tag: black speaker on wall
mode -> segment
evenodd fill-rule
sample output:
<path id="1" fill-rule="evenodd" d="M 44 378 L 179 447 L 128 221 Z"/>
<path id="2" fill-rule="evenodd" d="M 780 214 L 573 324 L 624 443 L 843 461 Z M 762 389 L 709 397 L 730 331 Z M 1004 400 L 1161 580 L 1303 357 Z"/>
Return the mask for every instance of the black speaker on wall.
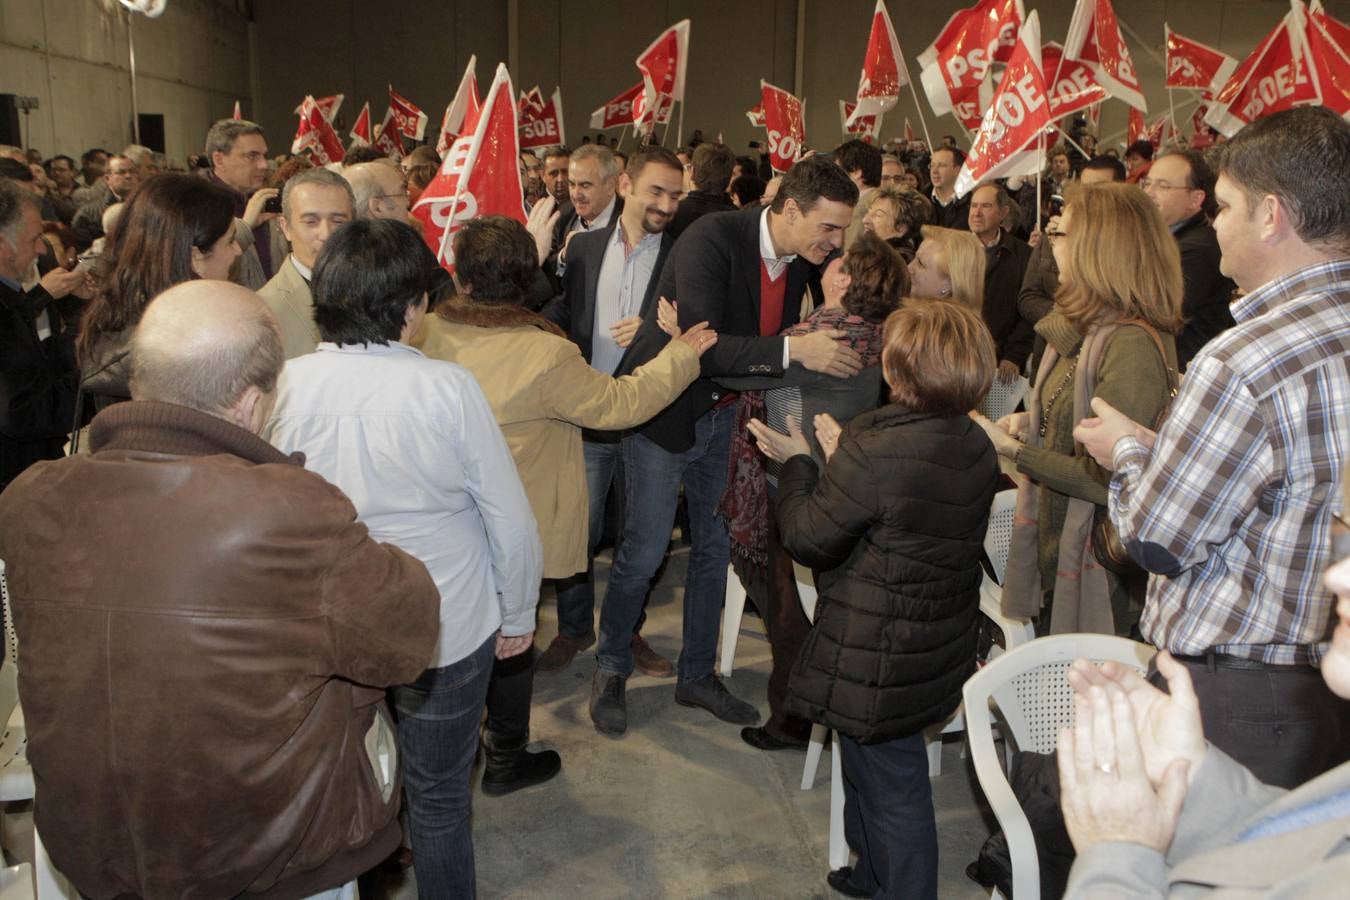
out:
<path id="1" fill-rule="evenodd" d="M 20 129 L 18 97 L 11 93 L 0 94 L 0 144 L 8 144 L 16 146 L 24 146 Z"/>
<path id="2" fill-rule="evenodd" d="M 152 150 L 161 153 L 165 152 L 165 126 L 163 114 L 141 113 L 137 116 L 139 129 L 140 143 Z"/>

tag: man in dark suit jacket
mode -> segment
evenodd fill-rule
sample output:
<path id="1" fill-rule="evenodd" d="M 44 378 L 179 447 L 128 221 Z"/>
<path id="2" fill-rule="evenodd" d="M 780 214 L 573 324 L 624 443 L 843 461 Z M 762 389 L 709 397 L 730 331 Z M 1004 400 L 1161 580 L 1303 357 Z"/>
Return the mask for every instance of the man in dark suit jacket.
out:
<path id="1" fill-rule="evenodd" d="M 575 233 L 609 226 L 622 211 L 623 199 L 616 194 L 620 172 L 619 162 L 608 148 L 587 144 L 572 152 L 568 164 L 568 201 L 560 205 L 550 253 L 543 266 L 545 274 L 552 280 L 555 290 L 560 290 L 566 266 L 566 250 L 569 236 Z"/>
<path id="2" fill-rule="evenodd" d="M 729 198 L 727 191 L 737 161 L 733 153 L 726 145 L 716 143 L 704 143 L 695 148 L 692 155 L 692 189 L 681 202 L 673 220 L 666 229 L 675 240 L 695 221 L 709 213 L 730 211 L 736 208 Z"/>
<path id="3" fill-rule="evenodd" d="M 713 672 L 729 555 L 729 534 L 714 513 L 726 487 L 729 449 L 735 414 L 731 393 L 717 383 L 717 376 L 781 375 L 790 362 L 844 377 L 858 372 L 862 360 L 830 330 L 788 339 L 777 335 L 798 320 L 802 296 L 827 255 L 840 247 L 859 192 L 843 170 L 825 159 L 809 157 L 786 174 L 771 207 L 705 215 L 676 242 L 663 269 L 658 295 L 676 302 L 681 329 L 705 321 L 719 334 L 718 343 L 702 357 L 702 377 L 638 432 L 625 436 L 622 447 L 629 504 L 617 554 L 610 574 L 605 605 L 615 610 L 611 633 L 622 643 L 639 616 L 643 598 L 668 544 L 681 483 L 689 509 L 692 537 L 684 595 L 683 649 L 678 664 L 677 703 L 705 708 L 725 721 L 751 726 L 759 720 L 756 708 L 732 696 Z M 612 624 L 605 623 L 592 696 L 592 718 L 598 723 L 625 721 L 624 688 L 632 667 L 620 648 L 605 648 Z M 668 340 L 650 309 L 616 374 L 626 374 L 652 358 Z"/>
<path id="4" fill-rule="evenodd" d="M 43 244 L 38 200 L 32 192 L 10 180 L 0 178 L 0 491 L 34 461 L 60 458 L 73 419 L 76 372 L 70 345 L 57 331 L 57 317 L 52 314 L 53 336 L 40 339 L 36 321 L 43 308 L 77 290 L 83 297 L 88 286 L 86 273 L 54 269 L 27 293 L 21 288 Z"/>
<path id="5" fill-rule="evenodd" d="M 978 185 L 968 196 L 969 210 L 968 219 L 969 229 L 986 247 L 986 269 L 982 316 L 993 337 L 999 366 L 997 375 L 1000 383 L 1010 383 L 1021 373 L 1032 346 L 1034 334 L 1032 323 L 1022 318 L 1019 310 L 1018 297 L 1032 252 L 1029 245 L 1000 225 L 1009 208 L 1016 205 L 1012 197 L 995 183 Z"/>
<path id="6" fill-rule="evenodd" d="M 576 234 L 569 245 L 562 291 L 540 313 L 563 328 L 590 365 L 610 375 L 618 370 L 644 315 L 655 308 L 659 275 L 674 242 L 666 231 L 682 194 L 683 168 L 671 152 L 658 148 L 636 154 L 618 180 L 619 202 L 628 199 L 607 225 Z M 578 653 L 595 643 L 593 573 L 588 561 L 587 572 L 558 584 L 557 597 L 559 633 L 538 659 L 538 668 L 549 672 L 564 669 Z M 583 444 L 589 500 L 589 537 L 591 557 L 601 537 L 607 500 L 622 468 L 620 433 L 585 431 Z M 631 628 L 628 649 L 637 668 L 650 676 L 669 677 L 674 671 L 669 661 L 657 655 L 640 635 L 643 613 Z M 601 611 L 602 633 L 612 615 L 608 601 Z"/>
<path id="7" fill-rule="evenodd" d="M 1179 368 L 1184 371 L 1189 362 L 1210 339 L 1236 324 L 1229 307 L 1236 285 L 1220 272 L 1220 250 L 1216 236 L 1207 216 L 1214 209 L 1213 190 L 1216 177 L 1200 151 L 1189 150 L 1170 153 L 1155 159 L 1147 175 L 1139 183 L 1157 205 L 1178 243 L 1184 280 L 1182 313 L 1186 323 L 1176 339 Z"/>

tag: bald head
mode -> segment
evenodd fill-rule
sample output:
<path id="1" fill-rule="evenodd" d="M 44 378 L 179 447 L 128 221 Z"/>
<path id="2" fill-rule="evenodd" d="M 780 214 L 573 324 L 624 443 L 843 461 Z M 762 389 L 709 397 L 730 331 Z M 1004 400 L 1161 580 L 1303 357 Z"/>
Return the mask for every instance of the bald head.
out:
<path id="1" fill-rule="evenodd" d="M 406 221 L 408 214 L 408 201 L 402 173 L 397 166 L 386 160 L 356 164 L 343 170 L 342 174 L 350 183 L 354 196 L 356 217 L 362 219 L 392 219 Z"/>
<path id="2" fill-rule="evenodd" d="M 134 400 L 153 400 L 185 406 L 228 419 L 256 433 L 266 419 L 284 360 L 278 322 L 258 295 L 245 288 L 228 282 L 193 280 L 173 286 L 150 302 L 133 337 L 131 392 Z"/>

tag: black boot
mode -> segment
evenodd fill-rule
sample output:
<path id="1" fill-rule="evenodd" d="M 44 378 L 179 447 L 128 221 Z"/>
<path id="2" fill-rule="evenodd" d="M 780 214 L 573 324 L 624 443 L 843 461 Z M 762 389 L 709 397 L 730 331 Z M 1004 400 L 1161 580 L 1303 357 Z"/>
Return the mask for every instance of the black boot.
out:
<path id="1" fill-rule="evenodd" d="M 527 738 L 522 738 L 508 743 L 485 729 L 483 736 L 485 763 L 481 784 L 483 793 L 490 796 L 500 796 L 550 780 L 561 770 L 560 754 L 551 750 L 531 752 L 526 749 Z"/>

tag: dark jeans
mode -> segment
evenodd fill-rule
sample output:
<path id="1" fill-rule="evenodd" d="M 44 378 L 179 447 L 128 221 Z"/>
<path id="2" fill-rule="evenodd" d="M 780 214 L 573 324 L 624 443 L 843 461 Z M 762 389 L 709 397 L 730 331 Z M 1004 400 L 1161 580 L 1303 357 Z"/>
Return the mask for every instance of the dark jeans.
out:
<path id="1" fill-rule="evenodd" d="M 604 532 L 607 503 L 612 487 L 622 491 L 623 485 L 622 450 L 620 439 L 610 441 L 584 440 L 583 447 L 588 498 L 588 542 L 587 567 L 585 572 L 556 582 L 559 634 L 581 641 L 595 636 L 593 557 Z M 645 617 L 645 603 L 633 633 L 639 633 Z M 623 519 L 621 502 L 619 520 Z"/>
<path id="2" fill-rule="evenodd" d="M 470 777 L 478 745 L 478 733 L 493 663 L 496 638 L 495 633 L 470 655 L 450 665 L 425 671 L 413 684 L 392 688 L 391 695 L 397 714 L 397 737 L 402 760 L 415 873 L 420 897 L 432 900 L 475 897 L 475 873 L 471 824 Z"/>
<path id="3" fill-rule="evenodd" d="M 792 558 L 781 545 L 776 519 L 777 507 L 771 496 L 769 510 L 768 561 L 763 569 L 736 557 L 734 564 L 750 598 L 760 612 L 770 642 L 772 665 L 767 691 L 770 716 L 764 727 L 771 736 L 796 740 L 809 740 L 812 723 L 807 720 L 787 715 L 783 709 L 790 673 L 812 626 L 801 605 Z"/>
<path id="4" fill-rule="evenodd" d="M 922 734 L 866 746 L 840 733 L 839 739 L 845 800 L 844 821 L 846 842 L 858 857 L 853 869 L 852 884 L 878 898 L 905 898 L 909 900 L 937 900 L 938 847 L 926 748 Z"/>
<path id="5" fill-rule="evenodd" d="M 678 664 L 679 681 L 697 680 L 713 673 L 729 555 L 729 540 L 725 524 L 714 516 L 725 487 L 731 434 L 736 410 L 730 406 L 710 410 L 698 419 L 694 446 L 681 453 L 671 453 L 640 434 L 628 435 L 622 442 L 626 497 L 624 525 L 602 608 L 598 670 L 627 678 L 633 671 L 631 640 L 653 577 L 661 563 L 670 540 L 681 482 L 689 510 L 692 540 L 684 592 L 683 645 Z"/>
<path id="6" fill-rule="evenodd" d="M 1202 658 L 1180 660 L 1191 674 L 1207 739 L 1267 784 L 1291 789 L 1344 762 L 1350 752 L 1350 706 L 1333 694 L 1313 667 L 1275 666 L 1257 669 L 1233 669 Z M 1149 681 L 1166 691 L 1166 681 L 1150 666 Z"/>
<path id="7" fill-rule="evenodd" d="M 535 657 L 534 649 L 532 645 L 525 652 L 506 659 L 494 659 L 486 700 L 486 728 L 492 739 L 492 749 L 504 751 L 522 748 L 528 743 Z"/>

